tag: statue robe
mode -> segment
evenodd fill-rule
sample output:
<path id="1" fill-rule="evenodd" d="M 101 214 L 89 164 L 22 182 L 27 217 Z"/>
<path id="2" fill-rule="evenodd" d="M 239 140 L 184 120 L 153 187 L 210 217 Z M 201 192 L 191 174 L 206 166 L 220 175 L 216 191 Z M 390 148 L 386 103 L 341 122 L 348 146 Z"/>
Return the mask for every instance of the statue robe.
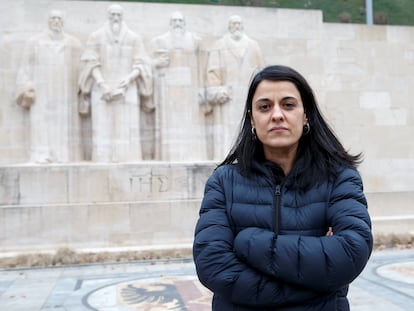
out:
<path id="1" fill-rule="evenodd" d="M 247 95 L 248 85 L 251 78 L 255 71 L 264 66 L 264 60 L 258 43 L 245 35 L 238 41 L 231 38 L 230 34 L 226 34 L 216 42 L 214 46 L 209 52 L 207 68 L 207 100 L 211 99 L 210 103 L 213 109 L 212 113 L 213 122 L 211 131 L 214 150 L 214 160 L 222 160 L 227 154 L 234 143 L 239 129 Z M 230 101 L 223 104 L 215 104 L 215 97 L 219 91 L 225 93 L 230 97 Z"/>
<path id="2" fill-rule="evenodd" d="M 130 30 L 123 24 L 119 37 L 113 37 L 108 25 L 91 34 L 88 40 L 86 49 L 81 58 L 83 66 L 80 76 L 79 83 L 81 94 L 80 114 L 91 114 L 92 140 L 92 161 L 103 162 L 119 162 L 138 161 L 142 160 L 140 129 L 140 108 L 142 96 L 148 96 L 152 94 L 152 75 L 146 52 L 141 37 Z M 102 93 L 93 77 L 91 72 L 98 66 L 105 82 L 117 95 L 114 100 L 107 102 L 102 98 Z M 117 89 L 120 82 L 130 74 L 133 69 L 138 69 L 140 73 L 136 80 L 128 85 L 126 90 Z"/>
<path id="3" fill-rule="evenodd" d="M 151 42 L 152 57 L 157 57 L 162 53 L 166 53 L 169 58 L 169 66 L 156 69 L 156 92 L 153 97 L 157 107 L 156 121 L 157 141 L 156 155 L 158 159 L 168 161 L 194 161 L 207 160 L 204 115 L 201 105 L 200 82 L 199 62 L 200 38 L 187 31 L 180 35 L 169 32 L 154 38 Z"/>
<path id="4" fill-rule="evenodd" d="M 77 112 L 77 85 L 78 67 L 82 46 L 76 37 L 63 33 L 61 37 L 55 39 L 48 31 L 34 36 L 26 43 L 22 62 L 17 79 L 17 103 L 30 110 L 29 125 L 30 149 L 29 147 L 30 161 L 40 163 L 77 161 L 82 159 L 80 124 L 79 116 Z M 31 105 L 23 97 L 24 92 L 30 89 L 34 90 L 35 98 Z"/>

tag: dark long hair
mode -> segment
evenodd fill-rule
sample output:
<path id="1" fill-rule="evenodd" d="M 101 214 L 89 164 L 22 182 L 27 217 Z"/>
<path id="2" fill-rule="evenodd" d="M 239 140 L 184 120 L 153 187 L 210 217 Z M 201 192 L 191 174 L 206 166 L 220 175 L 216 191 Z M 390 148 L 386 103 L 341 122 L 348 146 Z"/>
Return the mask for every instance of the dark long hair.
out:
<path id="1" fill-rule="evenodd" d="M 306 188 L 313 184 L 321 182 L 336 175 L 338 166 L 344 166 L 356 168 L 361 162 L 362 154 L 352 155 L 347 152 L 328 124 L 325 120 L 318 107 L 313 91 L 308 83 L 302 75 L 290 67 L 278 65 L 272 65 L 263 69 L 254 76 L 250 84 L 244 110 L 244 114 L 237 139 L 234 145 L 225 159 L 219 166 L 237 162 L 242 173 L 248 175 L 252 172 L 252 166 L 254 161 L 260 161 L 264 160 L 263 149 L 263 145 L 258 139 L 254 139 L 251 129 L 251 122 L 252 100 L 255 92 L 260 82 L 264 80 L 277 81 L 289 81 L 293 83 L 300 93 L 306 115 L 310 126 L 310 130 L 308 134 L 302 136 L 299 141 L 297 156 L 291 173 L 295 174 L 295 181 L 301 187 Z"/>

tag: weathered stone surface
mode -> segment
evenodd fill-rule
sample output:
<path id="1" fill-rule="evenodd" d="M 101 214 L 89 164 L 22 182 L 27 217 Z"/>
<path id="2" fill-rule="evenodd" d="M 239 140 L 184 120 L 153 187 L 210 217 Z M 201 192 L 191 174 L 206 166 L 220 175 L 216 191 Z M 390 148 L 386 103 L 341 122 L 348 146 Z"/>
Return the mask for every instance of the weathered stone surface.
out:
<path id="1" fill-rule="evenodd" d="M 194 140 L 192 130 L 182 131 L 179 113 L 157 110 L 167 106 L 151 101 L 156 110 L 141 110 L 140 133 L 143 152 L 142 159 L 134 158 L 128 162 L 93 161 L 92 119 L 82 118 L 71 135 L 74 149 L 82 147 L 82 161 L 69 159 L 65 164 L 33 164 L 30 158 L 30 136 L 34 130 L 29 112 L 16 104 L 18 74 L 27 40 L 47 29 L 48 14 L 53 9 L 58 9 L 65 13 L 64 31 L 75 37 L 85 46 L 91 34 L 106 22 L 108 2 L 84 1 L 43 1 L 41 6 L 37 1 L 8 0 L 0 2 L 0 11 L 7 12 L 0 21 L 0 201 L 0 244 L 2 250 L 56 247 L 60 245 L 108 247 L 122 245 L 146 245 L 184 243 L 191 241 L 193 228 L 206 179 L 214 168 L 214 163 L 200 160 L 211 159 L 219 160 L 225 154 L 214 156 L 212 151 L 214 124 L 206 117 L 206 128 L 200 127 L 204 114 L 203 107 L 190 96 L 183 96 L 180 108 L 187 105 L 194 114 L 194 135 L 205 130 L 204 143 L 207 150 L 197 149 L 197 156 L 184 157 L 179 150 L 191 150 Z M 346 147 L 354 152 L 364 152 L 365 160 L 360 169 L 364 182 L 375 230 L 387 233 L 412 231 L 414 179 L 414 146 L 411 142 L 414 131 L 414 107 L 410 102 L 414 85 L 414 28 L 397 26 L 372 26 L 349 24 L 323 24 L 321 11 L 172 4 L 126 3 L 121 5 L 125 13 L 124 18 L 131 30 L 141 35 L 145 48 L 150 51 L 151 40 L 165 33 L 172 13 L 178 10 L 185 16 L 185 28 L 200 40 L 201 77 L 207 67 L 207 57 L 214 44 L 227 30 L 229 16 L 236 14 L 242 17 L 245 31 L 259 46 L 266 64 L 283 64 L 292 66 L 304 74 L 313 86 L 323 112 Z M 161 157 L 155 150 L 160 142 L 159 127 L 163 124 L 155 122 L 159 112 L 166 118 L 171 131 L 177 130 L 178 136 L 168 136 L 169 148 L 175 144 L 178 151 L 172 161 L 158 162 Z M 198 87 L 206 88 L 206 76 L 203 76 Z M 175 72 L 184 72 L 180 66 Z M 171 78 L 170 83 L 179 81 Z"/>

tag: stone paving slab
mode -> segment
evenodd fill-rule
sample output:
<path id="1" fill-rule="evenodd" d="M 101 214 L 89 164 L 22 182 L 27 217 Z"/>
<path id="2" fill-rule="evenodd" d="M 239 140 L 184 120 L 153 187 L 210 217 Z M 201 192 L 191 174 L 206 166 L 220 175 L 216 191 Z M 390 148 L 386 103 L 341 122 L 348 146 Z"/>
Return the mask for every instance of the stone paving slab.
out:
<path id="1" fill-rule="evenodd" d="M 0 311 L 85 311 L 89 310 L 110 311 L 134 311 L 138 310 L 163 311 L 169 310 L 188 311 L 210 311 L 211 293 L 199 283 L 195 272 L 194 265 L 191 259 L 162 261 L 146 261 L 117 264 L 97 264 L 49 268 L 0 270 Z M 414 311 L 414 250 L 387 250 L 374 253 L 363 273 L 351 284 L 349 296 L 352 311 Z"/>

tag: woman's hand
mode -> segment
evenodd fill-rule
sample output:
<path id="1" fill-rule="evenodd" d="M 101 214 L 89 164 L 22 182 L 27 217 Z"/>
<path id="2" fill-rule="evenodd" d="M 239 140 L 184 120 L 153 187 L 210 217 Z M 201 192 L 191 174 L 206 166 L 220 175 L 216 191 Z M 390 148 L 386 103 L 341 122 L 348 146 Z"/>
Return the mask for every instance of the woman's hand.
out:
<path id="1" fill-rule="evenodd" d="M 326 235 L 327 236 L 333 236 L 333 231 L 332 227 L 329 227 L 327 232 Z"/>

